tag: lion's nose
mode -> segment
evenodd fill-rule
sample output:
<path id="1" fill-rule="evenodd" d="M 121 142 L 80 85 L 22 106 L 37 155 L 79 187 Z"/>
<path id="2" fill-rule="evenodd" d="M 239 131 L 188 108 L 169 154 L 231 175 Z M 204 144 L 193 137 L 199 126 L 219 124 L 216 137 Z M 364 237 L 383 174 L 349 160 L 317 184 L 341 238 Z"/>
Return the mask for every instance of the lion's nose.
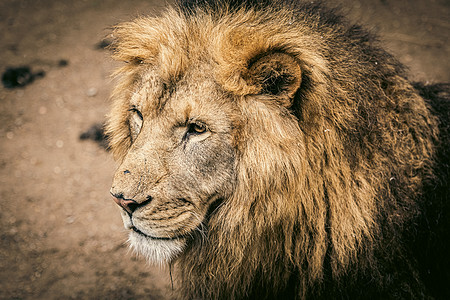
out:
<path id="1" fill-rule="evenodd" d="M 113 198 L 116 203 L 120 206 L 127 212 L 130 214 L 132 214 L 136 209 L 139 205 L 136 201 L 129 199 L 124 199 L 122 195 L 113 195 Z"/>

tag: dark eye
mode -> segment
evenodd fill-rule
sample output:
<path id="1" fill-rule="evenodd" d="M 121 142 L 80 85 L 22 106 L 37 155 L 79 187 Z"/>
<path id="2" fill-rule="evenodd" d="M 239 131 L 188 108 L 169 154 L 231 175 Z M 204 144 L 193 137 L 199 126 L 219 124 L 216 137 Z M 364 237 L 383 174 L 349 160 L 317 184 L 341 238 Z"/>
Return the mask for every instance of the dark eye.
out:
<path id="1" fill-rule="evenodd" d="M 198 135 L 206 132 L 207 130 L 206 126 L 202 124 L 194 123 L 192 123 L 188 125 L 188 127 L 187 134 L 192 135 Z"/>
<path id="2" fill-rule="evenodd" d="M 134 58 L 131 60 L 126 62 L 128 63 L 131 63 L 137 65 L 142 64 L 146 63 L 145 62 L 144 58 L 136 57 Z"/>

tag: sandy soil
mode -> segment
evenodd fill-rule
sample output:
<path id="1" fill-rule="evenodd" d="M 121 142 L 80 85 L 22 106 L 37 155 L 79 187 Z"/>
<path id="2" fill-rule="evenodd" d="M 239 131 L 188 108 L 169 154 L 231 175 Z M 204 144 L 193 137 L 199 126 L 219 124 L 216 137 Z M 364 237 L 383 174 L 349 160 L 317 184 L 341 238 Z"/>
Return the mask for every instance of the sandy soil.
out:
<path id="1" fill-rule="evenodd" d="M 171 298 L 171 283 L 168 269 L 151 266 L 129 251 L 119 213 L 109 194 L 109 190 L 115 165 L 110 156 L 102 147 L 91 141 L 80 141 L 79 136 L 94 124 L 103 122 L 108 109 L 108 97 L 113 83 L 108 77 L 117 64 L 109 58 L 107 51 L 98 48 L 98 43 L 108 34 L 110 26 L 140 14 L 155 14 L 167 5 L 167 1 L 119 0 L 98 1 L 4 0 L 0 2 L 0 72 L 4 72 L 7 67 L 29 65 L 33 72 L 45 71 L 45 76 L 22 88 L 12 89 L 0 88 L 0 299 L 167 299 Z M 450 82 L 449 61 L 450 5 L 447 0 L 410 1 L 378 0 L 331 0 L 331 4 L 341 4 L 344 11 L 353 20 L 367 24 L 369 28 L 379 31 L 384 45 L 410 68 L 411 80 L 429 82 Z M 60 66 L 61 59 L 69 63 L 65 66 Z"/>

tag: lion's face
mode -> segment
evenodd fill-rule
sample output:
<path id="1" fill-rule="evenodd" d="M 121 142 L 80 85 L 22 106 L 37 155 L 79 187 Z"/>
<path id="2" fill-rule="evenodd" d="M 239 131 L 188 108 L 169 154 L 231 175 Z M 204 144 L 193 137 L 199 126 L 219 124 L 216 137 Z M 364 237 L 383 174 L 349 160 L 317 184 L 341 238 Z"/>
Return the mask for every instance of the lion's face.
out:
<path id="1" fill-rule="evenodd" d="M 116 197 L 118 202 L 127 203 L 122 212 L 123 221 L 126 228 L 130 229 L 130 241 L 133 246 L 152 260 L 162 262 L 167 261 L 182 250 L 187 239 L 197 230 L 201 230 L 211 204 L 227 197 L 233 188 L 235 153 L 233 143 L 231 116 L 233 109 L 229 102 L 223 101 L 224 96 L 217 89 L 211 80 L 200 80 L 201 72 L 188 75 L 169 90 L 165 89 L 155 70 L 148 66 L 139 66 L 136 71 L 136 83 L 131 89 L 131 96 L 128 103 L 121 108 L 128 124 L 130 137 L 132 143 L 115 175 L 111 192 Z M 195 76 L 195 85 L 188 84 L 194 80 L 190 76 Z"/>

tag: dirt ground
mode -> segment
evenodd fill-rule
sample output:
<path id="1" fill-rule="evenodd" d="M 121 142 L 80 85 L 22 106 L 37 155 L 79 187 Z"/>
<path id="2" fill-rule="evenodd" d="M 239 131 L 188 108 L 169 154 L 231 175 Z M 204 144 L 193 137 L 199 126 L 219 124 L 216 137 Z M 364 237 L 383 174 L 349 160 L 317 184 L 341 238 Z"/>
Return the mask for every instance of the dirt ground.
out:
<path id="1" fill-rule="evenodd" d="M 103 122 L 108 109 L 108 97 L 114 82 L 108 77 L 117 64 L 110 59 L 107 51 L 100 48 L 98 43 L 109 33 L 109 26 L 141 14 L 156 14 L 171 1 L 117 0 L 52 1 L 48 0 L 1 0 L 0 5 L 0 72 L 5 72 L 6 68 L 27 65 L 35 74 L 43 70 L 46 74 L 25 87 L 12 89 L 0 88 L 0 299 L 171 299 L 171 282 L 168 269 L 149 265 L 140 257 L 136 257 L 128 248 L 118 209 L 112 200 L 109 191 L 115 164 L 108 153 L 96 143 L 88 140 L 80 141 L 79 136 L 94 124 Z M 383 45 L 409 67 L 411 80 L 434 83 L 450 81 L 449 62 L 450 5 L 448 0 L 358 0 L 331 0 L 330 4 L 340 4 L 343 10 L 352 20 L 366 24 L 368 28 L 378 31 Z"/>

